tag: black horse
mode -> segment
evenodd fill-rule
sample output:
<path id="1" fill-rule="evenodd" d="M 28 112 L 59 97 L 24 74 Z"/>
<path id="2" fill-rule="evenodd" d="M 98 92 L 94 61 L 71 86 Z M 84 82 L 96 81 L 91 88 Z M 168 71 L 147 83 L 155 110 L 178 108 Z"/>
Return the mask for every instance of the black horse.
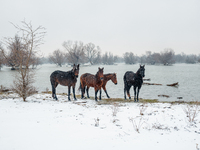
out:
<path id="1" fill-rule="evenodd" d="M 68 86 L 68 99 L 70 102 L 70 89 L 72 85 L 73 91 L 74 100 L 76 100 L 75 91 L 75 87 L 77 80 L 79 72 L 79 64 L 76 66 L 74 63 L 73 69 L 70 71 L 66 72 L 60 71 L 58 70 L 53 72 L 50 77 L 50 81 L 52 86 L 52 97 L 57 100 L 56 92 L 56 88 L 58 84 L 65 86 Z"/>
<path id="2" fill-rule="evenodd" d="M 128 96 L 130 100 L 131 99 L 130 92 L 129 92 L 132 85 L 134 88 L 134 100 L 136 103 L 136 97 L 137 99 L 137 103 L 138 101 L 138 97 L 140 89 L 143 83 L 143 78 L 145 75 L 145 65 L 141 66 L 140 64 L 140 67 L 136 73 L 135 73 L 131 71 L 127 71 L 124 75 L 124 79 L 123 77 L 124 83 L 124 97 L 126 100 L 126 91 Z M 137 89 L 137 94 L 136 92 Z"/>

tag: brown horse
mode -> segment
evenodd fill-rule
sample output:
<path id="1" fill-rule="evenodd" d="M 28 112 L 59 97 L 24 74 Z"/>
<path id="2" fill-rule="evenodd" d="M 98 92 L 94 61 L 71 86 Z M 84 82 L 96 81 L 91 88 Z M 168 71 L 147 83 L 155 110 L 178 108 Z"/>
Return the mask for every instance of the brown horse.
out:
<path id="1" fill-rule="evenodd" d="M 107 82 L 110 80 L 116 85 L 117 84 L 117 80 L 116 73 L 110 73 L 108 74 L 104 74 L 103 81 L 103 83 L 102 87 L 104 91 L 105 92 L 107 97 L 110 98 L 107 92 L 106 87 Z M 89 97 L 89 89 L 88 85 L 86 89 L 87 95 L 88 99 Z M 101 91 L 100 89 L 100 94 L 99 99 L 101 99 Z"/>
<path id="2" fill-rule="evenodd" d="M 88 73 L 82 74 L 80 78 L 80 88 L 82 93 L 81 98 L 84 98 L 85 90 L 86 85 L 88 87 L 94 87 L 95 93 L 95 99 L 97 102 L 97 94 L 98 92 L 101 88 L 103 84 L 103 69 L 105 68 L 100 69 L 102 68 L 97 68 L 99 69 L 97 73 L 95 74 L 97 75 L 95 75 Z"/>
<path id="3" fill-rule="evenodd" d="M 74 100 L 76 100 L 75 91 L 75 87 L 77 80 L 79 72 L 79 64 L 76 66 L 74 63 L 73 69 L 70 71 L 66 72 L 60 71 L 58 70 L 53 72 L 50 77 L 50 81 L 52 86 L 52 97 L 57 100 L 56 92 L 56 88 L 58 84 L 65 86 L 68 86 L 68 99 L 70 102 L 70 89 L 72 85 Z"/>

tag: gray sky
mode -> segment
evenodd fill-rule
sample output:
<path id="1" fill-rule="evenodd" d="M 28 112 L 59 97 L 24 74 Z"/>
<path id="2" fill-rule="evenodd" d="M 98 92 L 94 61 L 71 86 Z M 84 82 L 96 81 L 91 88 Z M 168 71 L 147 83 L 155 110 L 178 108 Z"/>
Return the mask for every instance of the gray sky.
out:
<path id="1" fill-rule="evenodd" d="M 41 51 L 47 55 L 57 49 L 63 50 L 62 43 L 68 40 L 77 41 L 81 41 L 85 44 L 91 42 L 100 47 L 103 53 L 107 51 L 117 55 L 121 56 L 126 52 L 132 52 L 138 55 L 145 54 L 146 51 L 158 52 L 162 51 L 166 48 L 172 48 L 176 54 L 183 52 L 187 54 L 200 54 L 200 0 L 0 0 L 1 2 L 0 16 L 1 20 L 0 25 L 0 31 L 1 39 L 4 37 L 14 37 L 16 30 L 10 22 L 20 25 L 20 21 L 26 20 L 27 22 L 31 21 L 34 28 L 43 25 L 47 30 L 47 34 L 45 38 L 45 43 L 41 47 Z"/>

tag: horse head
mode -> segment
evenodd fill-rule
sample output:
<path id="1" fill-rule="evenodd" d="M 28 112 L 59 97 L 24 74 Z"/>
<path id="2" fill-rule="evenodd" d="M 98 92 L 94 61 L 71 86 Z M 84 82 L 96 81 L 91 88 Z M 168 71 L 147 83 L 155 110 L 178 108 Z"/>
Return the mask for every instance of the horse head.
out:
<path id="1" fill-rule="evenodd" d="M 142 66 L 141 64 L 140 67 L 138 71 L 139 71 L 139 74 L 141 77 L 145 77 L 145 67 L 144 69 L 145 65 Z"/>
<path id="2" fill-rule="evenodd" d="M 79 72 L 79 63 L 77 66 L 74 64 L 72 71 L 75 75 L 76 78 L 78 78 Z"/>
<path id="3" fill-rule="evenodd" d="M 100 66 L 98 69 L 99 69 L 97 73 L 97 76 L 101 79 L 99 80 L 103 80 L 103 72 L 104 66 L 101 70 Z"/>
<path id="4" fill-rule="evenodd" d="M 117 84 L 117 79 L 116 74 L 115 72 L 111 78 L 111 81 L 115 84 Z"/>

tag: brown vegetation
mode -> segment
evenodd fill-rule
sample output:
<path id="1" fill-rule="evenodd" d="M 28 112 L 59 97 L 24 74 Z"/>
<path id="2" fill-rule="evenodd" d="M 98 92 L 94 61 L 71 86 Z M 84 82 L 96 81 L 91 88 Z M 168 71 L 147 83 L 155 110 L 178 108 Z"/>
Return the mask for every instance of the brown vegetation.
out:
<path id="1" fill-rule="evenodd" d="M 30 69 L 31 64 L 32 65 L 36 65 L 38 60 L 36 59 L 36 55 L 38 51 L 39 45 L 43 44 L 42 43 L 43 38 L 46 32 L 44 32 L 44 28 L 41 26 L 35 29 L 32 28 L 32 24 L 24 21 L 22 21 L 22 27 L 13 24 L 14 26 L 18 31 L 19 36 L 15 36 L 15 38 L 5 38 L 4 43 L 6 47 L 8 47 L 9 52 L 7 53 L 1 46 L 1 52 L 5 58 L 7 63 L 14 69 L 17 67 L 19 68 L 17 74 L 15 74 L 15 78 L 13 82 L 12 90 L 18 94 L 19 96 L 23 98 L 23 101 L 26 101 L 26 98 L 36 92 L 36 88 L 31 85 L 34 83 L 34 74 L 35 74 L 32 69 Z"/>

